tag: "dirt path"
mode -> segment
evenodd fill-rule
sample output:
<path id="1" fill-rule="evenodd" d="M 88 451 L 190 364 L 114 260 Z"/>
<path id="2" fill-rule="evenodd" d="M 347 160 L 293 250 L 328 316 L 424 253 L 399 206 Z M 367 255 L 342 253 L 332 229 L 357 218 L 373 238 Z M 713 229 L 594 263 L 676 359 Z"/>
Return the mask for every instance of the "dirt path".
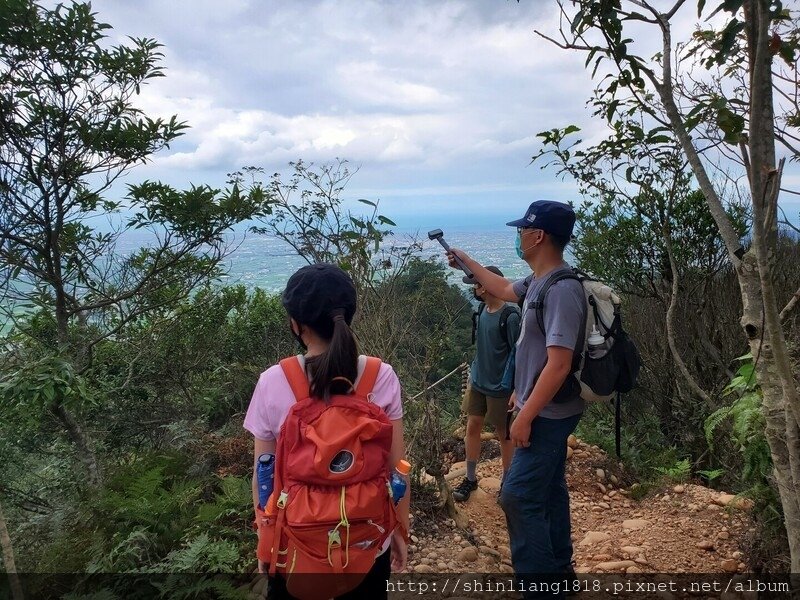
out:
<path id="1" fill-rule="evenodd" d="M 573 439 L 567 473 L 571 496 L 573 537 L 575 548 L 576 571 L 586 573 L 687 573 L 740 572 L 746 570 L 738 544 L 752 525 L 740 499 L 698 485 L 679 485 L 638 501 L 631 498 L 631 491 L 621 484 L 622 471 L 602 450 Z M 512 572 L 504 514 L 496 502 L 501 466 L 498 458 L 479 464 L 479 488 L 462 507 L 470 519 L 470 531 L 458 533 L 451 524 L 426 526 L 426 531 L 413 531 L 409 570 L 420 573 L 447 572 Z M 456 463 L 448 476 L 455 485 L 463 475 L 463 463 Z"/>

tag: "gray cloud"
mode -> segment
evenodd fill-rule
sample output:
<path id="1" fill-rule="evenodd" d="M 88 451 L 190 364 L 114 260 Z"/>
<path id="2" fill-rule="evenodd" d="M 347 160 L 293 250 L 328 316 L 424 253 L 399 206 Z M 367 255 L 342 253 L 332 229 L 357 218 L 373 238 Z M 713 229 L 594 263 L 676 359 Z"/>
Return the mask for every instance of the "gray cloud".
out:
<path id="1" fill-rule="evenodd" d="M 475 2 L 471 0 L 390 2 L 338 0 L 280 2 L 251 0 L 140 0 L 96 0 L 93 5 L 103 20 L 110 22 L 119 41 L 128 35 L 153 37 L 164 43 L 167 76 L 144 89 L 140 105 L 152 115 L 177 115 L 193 128 L 167 152 L 161 154 L 134 176 L 161 178 L 174 183 L 198 182 L 223 183 L 226 173 L 245 165 L 262 166 L 269 172 L 285 168 L 289 160 L 324 161 L 341 156 L 362 167 L 351 185 L 386 199 L 395 213 L 418 214 L 420 210 L 443 210 L 462 192 L 473 212 L 486 205 L 515 214 L 520 205 L 539 195 L 574 200 L 576 186 L 558 181 L 552 173 L 528 166 L 531 155 L 539 149 L 536 132 L 572 123 L 580 124 L 589 138 L 604 135 L 604 123 L 592 119 L 583 106 L 593 87 L 580 55 L 562 51 L 533 34 L 535 27 L 553 32 L 557 25 L 555 2 Z"/>
<path id="2" fill-rule="evenodd" d="M 451 170 L 500 169 L 492 180 L 502 180 L 515 170 L 518 184 L 529 179 L 524 167 L 536 146 L 536 131 L 585 118 L 581 105 L 592 86 L 587 77 L 563 77 L 564 72 L 583 69 L 580 57 L 559 51 L 533 35 L 533 27 L 553 24 L 552 6 L 544 3 L 391 2 L 171 2 L 102 0 L 94 5 L 115 28 L 115 33 L 153 36 L 165 44 L 167 77 L 146 88 L 142 97 L 142 108 L 159 115 L 177 114 L 193 127 L 171 152 L 157 157 L 150 169 L 172 175 L 228 171 L 244 164 L 257 164 L 273 170 L 296 158 L 320 161 L 341 155 L 363 165 L 361 176 L 369 176 L 369 185 L 392 180 L 411 165 L 427 173 Z"/>

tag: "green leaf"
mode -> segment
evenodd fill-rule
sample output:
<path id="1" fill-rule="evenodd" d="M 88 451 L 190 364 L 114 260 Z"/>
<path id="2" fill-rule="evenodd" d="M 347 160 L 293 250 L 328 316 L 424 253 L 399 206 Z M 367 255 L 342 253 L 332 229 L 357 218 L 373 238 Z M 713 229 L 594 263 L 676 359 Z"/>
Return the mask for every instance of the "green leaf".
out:
<path id="1" fill-rule="evenodd" d="M 796 48 L 785 42 L 782 42 L 779 50 L 779 54 L 789 67 L 794 67 L 795 61 L 795 52 Z"/>
<path id="2" fill-rule="evenodd" d="M 629 166 L 626 170 L 626 179 L 628 182 L 632 182 L 632 178 L 635 167 L 636 166 Z"/>
<path id="3" fill-rule="evenodd" d="M 717 124 L 724 134 L 724 140 L 730 144 L 737 144 L 742 133 L 744 131 L 745 121 L 744 117 L 733 112 L 727 106 L 719 110 L 717 117 Z"/>
<path id="4" fill-rule="evenodd" d="M 737 12 L 741 8 L 744 3 L 744 0 L 724 0 L 706 19 L 707 21 L 719 12 L 723 10 L 732 14 Z"/>
<path id="5" fill-rule="evenodd" d="M 378 207 L 376 203 L 366 199 L 358 199 L 358 202 L 374 207 Z"/>
<path id="6" fill-rule="evenodd" d="M 578 27 L 583 19 L 585 13 L 581 10 L 578 10 L 571 23 L 571 31 L 576 32 Z"/>

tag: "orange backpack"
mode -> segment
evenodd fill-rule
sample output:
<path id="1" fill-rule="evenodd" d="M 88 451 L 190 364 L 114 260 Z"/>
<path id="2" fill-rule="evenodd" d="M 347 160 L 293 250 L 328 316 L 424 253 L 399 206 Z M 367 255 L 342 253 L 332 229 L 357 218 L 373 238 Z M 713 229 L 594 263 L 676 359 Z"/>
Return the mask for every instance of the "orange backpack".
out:
<path id="1" fill-rule="evenodd" d="M 398 524 L 389 484 L 390 471 L 388 463 L 393 433 L 392 424 L 381 408 L 372 403 L 372 393 L 381 365 L 380 359 L 370 357 L 354 391 L 346 395 L 333 395 L 327 403 L 311 397 L 307 376 L 298 358 L 290 357 L 280 363 L 296 399 L 281 428 L 277 443 L 273 490 L 265 511 L 257 509 L 258 559 L 269 564 L 269 574 L 280 573 L 285 579 L 288 592 L 301 600 L 323 600 L 348 592 L 357 586 L 372 567 L 382 546 Z"/>

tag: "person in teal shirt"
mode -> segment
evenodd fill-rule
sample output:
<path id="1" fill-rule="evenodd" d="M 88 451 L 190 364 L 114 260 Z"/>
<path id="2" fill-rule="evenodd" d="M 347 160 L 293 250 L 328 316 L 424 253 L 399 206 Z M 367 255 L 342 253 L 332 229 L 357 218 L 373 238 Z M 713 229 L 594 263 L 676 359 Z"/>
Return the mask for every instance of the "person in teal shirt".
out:
<path id="1" fill-rule="evenodd" d="M 474 295 L 481 302 L 476 321 L 475 334 L 476 352 L 471 368 L 471 379 L 462 403 L 462 410 L 467 416 L 465 440 L 466 458 L 466 476 L 453 492 L 456 501 L 465 501 L 477 487 L 477 465 L 480 455 L 481 433 L 487 420 L 495 430 L 500 444 L 504 475 L 509 468 L 514 448 L 507 434 L 509 404 L 512 390 L 504 387 L 503 376 L 507 363 L 520 331 L 520 314 L 518 308 L 490 294 L 481 284 L 465 276 L 464 283 L 474 283 Z M 486 268 L 497 275 L 503 275 L 499 268 L 492 266 Z"/>

